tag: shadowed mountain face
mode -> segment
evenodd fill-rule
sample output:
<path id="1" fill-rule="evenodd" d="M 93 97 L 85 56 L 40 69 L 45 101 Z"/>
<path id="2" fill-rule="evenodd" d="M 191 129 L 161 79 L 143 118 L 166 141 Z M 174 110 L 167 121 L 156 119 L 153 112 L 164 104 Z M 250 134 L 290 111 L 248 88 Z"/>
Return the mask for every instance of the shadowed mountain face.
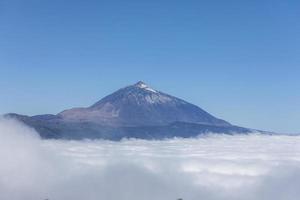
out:
<path id="1" fill-rule="evenodd" d="M 202 133 L 212 132 L 229 133 L 235 132 L 246 133 L 250 132 L 251 130 L 234 126 L 227 122 L 215 117 L 198 107 L 185 101 L 153 89 L 141 81 L 133 85 L 123 88 L 108 96 L 102 99 L 90 107 L 82 108 L 75 108 L 64 111 L 56 115 L 40 115 L 31 117 L 14 114 L 8 114 L 7 116 L 17 118 L 38 131 L 43 138 L 55 138 L 78 139 L 88 138 L 119 139 L 126 137 L 130 137 L 146 139 L 159 139 L 173 137 L 191 137 L 196 136 Z"/>

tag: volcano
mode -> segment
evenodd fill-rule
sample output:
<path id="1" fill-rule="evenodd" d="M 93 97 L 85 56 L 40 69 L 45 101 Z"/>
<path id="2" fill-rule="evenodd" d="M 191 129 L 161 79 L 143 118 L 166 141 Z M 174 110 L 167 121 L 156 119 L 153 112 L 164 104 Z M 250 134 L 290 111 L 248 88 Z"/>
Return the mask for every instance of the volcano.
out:
<path id="1" fill-rule="evenodd" d="M 27 116 L 16 114 L 8 114 L 5 116 L 15 118 L 34 128 L 40 134 L 42 138 L 69 139 L 100 139 L 119 140 L 123 138 L 156 139 L 162 139 L 176 137 L 195 137 L 201 134 L 210 133 L 225 133 L 229 134 L 240 133 L 249 133 L 253 130 L 235 126 L 224 120 L 215 117 L 197 106 L 178 98 L 154 89 L 143 82 L 139 80 L 136 84 L 125 87 L 105 97 L 91 106 L 82 108 L 74 108 L 63 111 L 55 115 L 47 115 Z"/>

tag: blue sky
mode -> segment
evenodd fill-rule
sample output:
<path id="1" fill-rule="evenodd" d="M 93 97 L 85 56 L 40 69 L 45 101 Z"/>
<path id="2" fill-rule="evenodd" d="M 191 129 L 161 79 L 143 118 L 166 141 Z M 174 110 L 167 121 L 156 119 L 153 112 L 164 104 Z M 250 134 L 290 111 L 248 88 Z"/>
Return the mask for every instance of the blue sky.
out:
<path id="1" fill-rule="evenodd" d="M 300 132 L 300 36 L 300 2 L 295 0 L 258 0 L 248 1 L 244 0 L 176 1 L 112 0 L 108 1 L 94 0 L 78 1 L 72 0 L 1 0 L 0 5 L 0 113 L 13 112 L 30 115 L 46 113 L 56 113 L 69 107 L 87 106 L 119 88 L 143 80 L 153 87 L 184 99 L 198 105 L 212 114 L 241 126 L 281 132 Z"/>

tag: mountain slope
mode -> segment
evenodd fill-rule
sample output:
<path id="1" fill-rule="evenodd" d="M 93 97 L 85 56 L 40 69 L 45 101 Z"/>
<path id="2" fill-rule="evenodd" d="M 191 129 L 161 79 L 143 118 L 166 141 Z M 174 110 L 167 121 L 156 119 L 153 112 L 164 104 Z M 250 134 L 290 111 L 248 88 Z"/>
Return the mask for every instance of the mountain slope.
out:
<path id="1" fill-rule="evenodd" d="M 90 107 L 86 108 L 77 108 L 64 111 L 58 114 L 62 118 L 67 121 L 77 122 L 81 121 L 98 123 L 99 124 L 115 126 L 132 126 L 155 125 L 165 125 L 177 121 L 202 124 L 219 125 L 231 125 L 227 122 L 216 118 L 211 115 L 200 108 L 185 101 L 161 92 L 154 90 L 142 82 L 139 82 L 134 85 L 123 88 L 99 101 Z"/>

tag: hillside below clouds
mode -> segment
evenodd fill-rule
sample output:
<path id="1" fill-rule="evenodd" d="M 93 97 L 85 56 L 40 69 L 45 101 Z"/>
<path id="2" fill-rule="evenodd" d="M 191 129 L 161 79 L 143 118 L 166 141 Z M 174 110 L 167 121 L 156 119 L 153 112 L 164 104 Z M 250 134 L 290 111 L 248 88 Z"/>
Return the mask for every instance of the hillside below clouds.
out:
<path id="1" fill-rule="evenodd" d="M 15 118 L 36 129 L 43 138 L 70 139 L 103 139 L 118 140 L 124 138 L 157 139 L 161 139 L 175 137 L 194 137 L 208 132 L 221 133 L 250 133 L 250 129 L 234 126 L 224 120 L 215 117 L 197 106 L 180 99 L 151 88 L 145 83 L 141 81 L 135 84 L 125 87 L 105 97 L 90 107 L 80 108 L 74 108 L 60 112 L 56 115 L 40 115 L 31 117 L 17 114 L 8 114 L 5 116 Z"/>

